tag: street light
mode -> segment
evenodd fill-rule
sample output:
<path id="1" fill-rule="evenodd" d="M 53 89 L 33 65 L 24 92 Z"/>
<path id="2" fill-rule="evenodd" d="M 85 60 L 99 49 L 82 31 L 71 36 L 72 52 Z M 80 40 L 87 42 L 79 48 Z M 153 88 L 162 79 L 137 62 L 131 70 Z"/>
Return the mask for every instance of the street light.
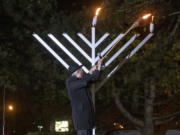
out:
<path id="1" fill-rule="evenodd" d="M 13 111 L 14 109 L 13 105 L 9 105 L 8 108 L 10 111 Z"/>
<path id="2" fill-rule="evenodd" d="M 5 135 L 5 120 L 6 110 L 6 106 L 5 103 L 6 105 L 5 98 L 6 94 L 5 96 L 6 93 L 5 92 L 6 89 L 4 84 L 3 93 L 3 119 L 2 124 L 3 122 L 2 127 L 2 135 Z M 14 109 L 13 105 L 9 105 L 8 108 L 10 111 L 13 111 Z"/>

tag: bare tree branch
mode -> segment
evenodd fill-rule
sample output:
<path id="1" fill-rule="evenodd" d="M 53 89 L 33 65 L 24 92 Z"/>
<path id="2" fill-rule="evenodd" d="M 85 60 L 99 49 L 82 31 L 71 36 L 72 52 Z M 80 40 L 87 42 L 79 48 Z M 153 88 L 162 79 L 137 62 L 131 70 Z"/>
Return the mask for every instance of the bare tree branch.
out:
<path id="1" fill-rule="evenodd" d="M 162 120 L 157 120 L 153 123 L 157 126 L 158 125 L 164 124 L 173 120 L 175 117 L 170 117 L 170 118 Z"/>
<path id="2" fill-rule="evenodd" d="M 179 14 L 175 25 L 170 35 L 171 36 L 173 36 L 176 32 L 177 28 L 178 29 L 180 22 L 180 16 Z"/>
<path id="3" fill-rule="evenodd" d="M 144 125 L 143 121 L 140 120 L 131 115 L 124 107 L 118 97 L 116 93 L 115 94 L 115 89 L 114 87 L 112 91 L 114 99 L 117 106 L 121 113 L 134 124 L 138 127 L 143 127 Z"/>
<path id="4" fill-rule="evenodd" d="M 121 102 L 123 103 L 132 104 L 132 101 L 124 99 L 122 99 Z M 142 103 L 138 102 L 138 105 L 143 106 L 144 106 L 144 103 Z"/>
<path id="5" fill-rule="evenodd" d="M 168 118 L 173 117 L 179 114 L 180 114 L 180 111 L 176 111 L 178 112 L 175 112 L 171 114 L 159 117 L 155 117 L 152 119 L 157 120 L 170 119 Z"/>
<path id="6" fill-rule="evenodd" d="M 180 11 L 175 11 L 177 12 L 170 13 L 169 16 L 171 16 L 175 15 L 180 14 Z"/>
<path id="7" fill-rule="evenodd" d="M 168 122 L 173 120 L 179 113 L 180 115 L 180 111 L 178 111 L 176 112 L 165 116 L 159 117 L 155 117 L 154 120 L 154 124 L 156 125 L 160 125 Z"/>
<path id="8" fill-rule="evenodd" d="M 168 104 L 170 102 L 178 100 L 180 98 L 179 95 L 178 93 L 178 95 L 174 95 L 165 100 L 159 101 L 161 102 L 154 103 L 154 106 L 160 106 Z"/>

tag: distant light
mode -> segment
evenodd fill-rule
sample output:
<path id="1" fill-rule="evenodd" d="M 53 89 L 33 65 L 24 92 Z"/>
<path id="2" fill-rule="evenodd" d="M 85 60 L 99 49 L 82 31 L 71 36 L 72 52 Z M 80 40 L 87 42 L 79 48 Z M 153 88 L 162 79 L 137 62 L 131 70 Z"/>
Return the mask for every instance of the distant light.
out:
<path id="1" fill-rule="evenodd" d="M 113 125 L 118 128 L 124 129 L 124 126 L 119 123 L 114 122 Z"/>
<path id="2" fill-rule="evenodd" d="M 123 125 L 119 125 L 119 128 L 123 129 L 125 127 Z"/>
<path id="3" fill-rule="evenodd" d="M 43 127 L 42 125 L 39 125 L 37 126 L 40 132 L 41 132 L 41 131 Z"/>
<path id="4" fill-rule="evenodd" d="M 11 112 L 12 111 L 14 110 L 14 107 L 11 105 L 9 105 L 8 108 Z"/>
<path id="5" fill-rule="evenodd" d="M 56 121 L 55 124 L 55 131 L 58 132 L 68 132 L 69 130 L 69 122 L 67 121 Z"/>
<path id="6" fill-rule="evenodd" d="M 40 129 L 42 129 L 44 127 L 41 125 L 36 126 Z"/>

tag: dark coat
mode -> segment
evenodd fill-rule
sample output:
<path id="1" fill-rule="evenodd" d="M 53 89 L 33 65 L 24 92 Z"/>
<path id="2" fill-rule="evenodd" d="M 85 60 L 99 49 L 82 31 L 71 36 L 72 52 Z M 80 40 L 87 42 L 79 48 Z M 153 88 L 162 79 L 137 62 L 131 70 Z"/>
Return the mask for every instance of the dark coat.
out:
<path id="1" fill-rule="evenodd" d="M 91 94 L 91 92 L 89 88 L 89 84 L 95 81 L 99 78 L 100 74 L 100 71 L 96 70 L 91 74 L 86 74 L 82 77 L 84 78 L 78 78 L 75 76 L 71 76 L 67 79 L 66 84 L 66 85 L 71 103 L 72 109 L 72 116 L 75 129 L 77 130 L 92 129 L 95 125 L 95 118 L 93 106 Z"/>

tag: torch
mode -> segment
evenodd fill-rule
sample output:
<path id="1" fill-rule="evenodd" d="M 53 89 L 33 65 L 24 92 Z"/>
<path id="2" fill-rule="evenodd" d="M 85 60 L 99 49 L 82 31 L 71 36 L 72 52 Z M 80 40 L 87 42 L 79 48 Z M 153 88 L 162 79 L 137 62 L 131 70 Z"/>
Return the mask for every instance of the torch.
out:
<path id="1" fill-rule="evenodd" d="M 123 37 L 127 35 L 131 30 L 139 26 L 142 21 L 147 19 L 153 14 L 148 13 L 150 14 L 147 14 L 141 17 L 134 22 L 128 30 L 124 33 Z M 106 59 L 108 55 L 117 44 L 118 42 L 113 46 L 112 47 L 103 57 L 103 58 L 106 57 Z M 121 39 L 122 39 L 122 38 L 121 37 Z M 120 41 L 120 40 L 119 39 L 119 41 Z"/>
<path id="2" fill-rule="evenodd" d="M 97 8 L 95 15 L 93 18 L 92 26 L 95 26 L 97 22 L 97 17 L 99 14 L 99 13 L 102 8 Z"/>
<path id="3" fill-rule="evenodd" d="M 129 29 L 125 32 L 124 36 L 128 34 L 126 33 L 128 33 L 133 29 L 139 26 L 140 23 L 144 20 L 148 19 L 151 15 L 150 13 L 148 14 L 147 14 L 142 17 L 141 17 L 135 21 Z"/>

